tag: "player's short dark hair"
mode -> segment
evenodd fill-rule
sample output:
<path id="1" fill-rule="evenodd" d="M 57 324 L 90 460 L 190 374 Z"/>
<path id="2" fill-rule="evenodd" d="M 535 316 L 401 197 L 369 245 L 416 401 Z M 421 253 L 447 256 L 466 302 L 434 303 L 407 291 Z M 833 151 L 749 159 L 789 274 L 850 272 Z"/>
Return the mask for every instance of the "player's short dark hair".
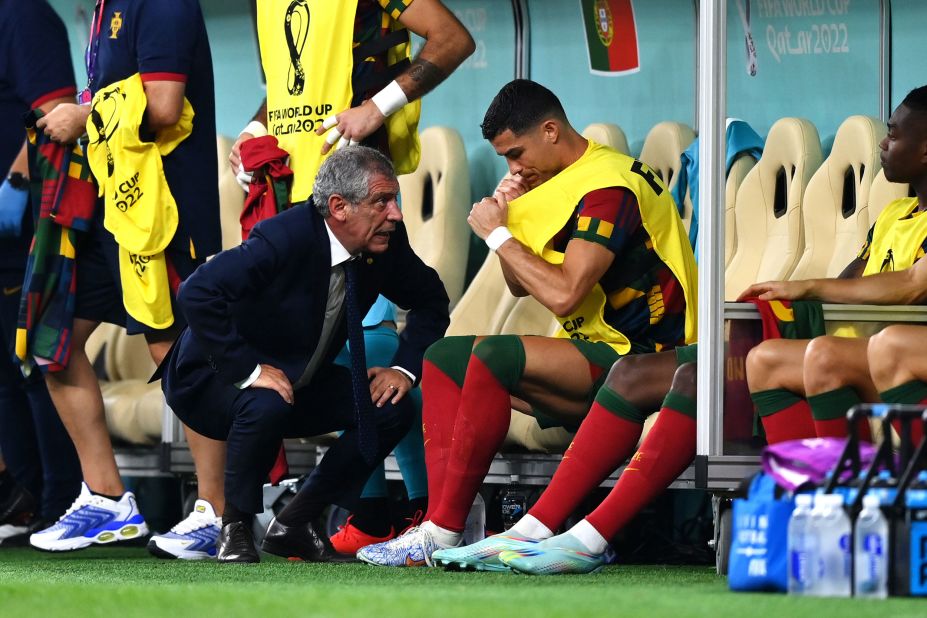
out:
<path id="1" fill-rule="evenodd" d="M 534 81 L 523 79 L 516 79 L 503 86 L 491 103 L 481 124 L 482 134 L 485 139 L 492 140 L 507 129 L 516 135 L 520 135 L 547 119 L 555 118 L 566 123 L 566 115 L 559 99 L 550 90 Z"/>
<path id="2" fill-rule="evenodd" d="M 927 113 L 927 85 L 912 89 L 906 96 L 902 102 L 902 104 L 912 111 L 916 111 L 920 113 Z"/>

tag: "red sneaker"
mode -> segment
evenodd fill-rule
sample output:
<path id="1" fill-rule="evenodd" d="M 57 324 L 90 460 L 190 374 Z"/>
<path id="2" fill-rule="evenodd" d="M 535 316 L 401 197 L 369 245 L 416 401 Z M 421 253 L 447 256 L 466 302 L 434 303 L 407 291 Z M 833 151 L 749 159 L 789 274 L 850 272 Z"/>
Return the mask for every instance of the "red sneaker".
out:
<path id="1" fill-rule="evenodd" d="M 383 537 L 377 537 L 366 533 L 351 523 L 352 516 L 349 516 L 344 526 L 339 527 L 339 531 L 330 537 L 331 544 L 338 553 L 350 555 L 354 555 L 360 548 L 370 545 L 387 541 L 392 539 L 396 536 L 394 528 L 391 527 L 388 535 Z"/>

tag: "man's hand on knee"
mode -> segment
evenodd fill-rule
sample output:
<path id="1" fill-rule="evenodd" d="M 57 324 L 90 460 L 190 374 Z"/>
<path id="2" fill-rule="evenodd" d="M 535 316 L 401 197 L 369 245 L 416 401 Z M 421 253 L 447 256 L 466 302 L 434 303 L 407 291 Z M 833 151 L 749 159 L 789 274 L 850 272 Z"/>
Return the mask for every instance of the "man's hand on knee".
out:
<path id="1" fill-rule="evenodd" d="M 261 370 L 259 377 L 248 388 L 264 388 L 276 391 L 287 403 L 292 405 L 294 401 L 293 387 L 285 373 L 277 368 L 267 364 L 260 364 Z"/>
<path id="2" fill-rule="evenodd" d="M 391 368 L 373 367 L 368 369 L 368 377 L 370 384 L 371 399 L 377 407 L 381 407 L 388 401 L 394 404 L 398 403 L 411 389 L 413 385 L 409 377 L 402 372 Z"/>

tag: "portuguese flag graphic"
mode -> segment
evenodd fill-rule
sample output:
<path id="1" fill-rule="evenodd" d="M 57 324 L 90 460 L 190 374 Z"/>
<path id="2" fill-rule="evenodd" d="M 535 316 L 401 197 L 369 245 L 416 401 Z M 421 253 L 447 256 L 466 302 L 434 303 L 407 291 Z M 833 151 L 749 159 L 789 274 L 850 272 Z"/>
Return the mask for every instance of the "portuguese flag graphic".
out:
<path id="1" fill-rule="evenodd" d="M 583 20 L 587 38 L 591 72 L 595 74 L 614 75 L 637 72 L 639 68 L 639 54 L 636 24 L 631 0 L 580 0 L 583 14 Z"/>

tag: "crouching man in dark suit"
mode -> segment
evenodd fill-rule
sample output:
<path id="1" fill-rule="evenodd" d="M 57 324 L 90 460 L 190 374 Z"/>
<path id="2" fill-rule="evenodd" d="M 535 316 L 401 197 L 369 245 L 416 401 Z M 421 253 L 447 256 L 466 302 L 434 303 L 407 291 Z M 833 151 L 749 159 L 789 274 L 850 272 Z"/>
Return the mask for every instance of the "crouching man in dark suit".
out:
<path id="1" fill-rule="evenodd" d="M 262 485 L 273 465 L 281 439 L 344 430 L 291 502 L 270 525 L 261 547 L 266 552 L 312 562 L 336 559 L 325 535 L 317 532 L 314 521 L 326 505 L 356 498 L 373 469 L 408 431 L 415 412 L 406 395 L 421 375 L 423 352 L 444 334 L 449 321 L 447 293 L 437 275 L 412 252 L 397 203 L 398 185 L 391 162 L 374 149 L 353 145 L 335 152 L 322 166 L 315 180 L 311 205 L 290 209 L 258 225 L 243 245 L 215 256 L 185 281 L 176 297 L 188 323 L 162 367 L 163 387 L 168 404 L 182 421 L 203 435 L 228 442 L 225 481 L 226 504 L 217 548 L 219 562 L 259 562 L 250 527 L 255 513 L 262 511 Z M 410 312 L 391 368 L 365 369 L 361 320 L 380 293 Z M 347 338 L 353 355 L 351 370 L 332 364 Z"/>

